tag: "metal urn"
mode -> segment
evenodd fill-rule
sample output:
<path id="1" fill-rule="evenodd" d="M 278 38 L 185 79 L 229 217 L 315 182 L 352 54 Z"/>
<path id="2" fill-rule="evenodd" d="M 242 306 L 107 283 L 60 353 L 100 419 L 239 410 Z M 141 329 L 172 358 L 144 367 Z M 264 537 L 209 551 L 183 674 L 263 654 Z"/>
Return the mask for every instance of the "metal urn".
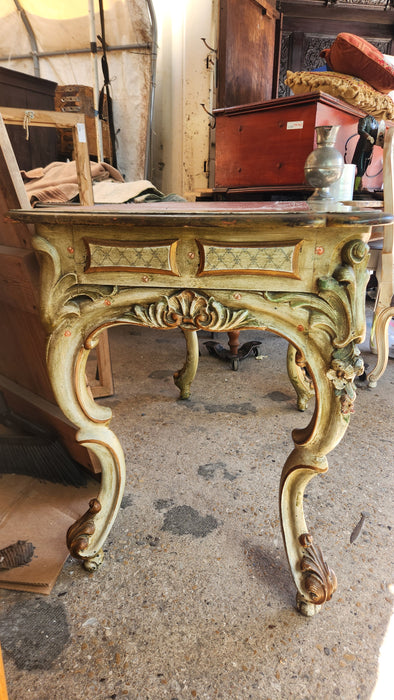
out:
<path id="1" fill-rule="evenodd" d="M 308 199 L 309 204 L 314 208 L 321 210 L 326 210 L 334 203 L 334 199 L 330 192 L 330 186 L 340 178 L 344 167 L 344 160 L 342 155 L 335 147 L 336 139 L 340 126 L 336 125 L 329 125 L 315 127 L 316 135 L 316 147 L 308 156 L 305 162 L 304 170 L 306 183 L 316 189 Z"/>

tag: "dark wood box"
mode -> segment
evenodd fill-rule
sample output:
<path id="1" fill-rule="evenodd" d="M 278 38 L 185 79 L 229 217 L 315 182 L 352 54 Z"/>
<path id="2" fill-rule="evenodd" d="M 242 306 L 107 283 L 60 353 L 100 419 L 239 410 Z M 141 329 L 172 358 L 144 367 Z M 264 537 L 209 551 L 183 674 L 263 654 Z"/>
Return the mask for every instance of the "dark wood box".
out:
<path id="1" fill-rule="evenodd" d="M 245 190 L 265 191 L 307 190 L 304 181 L 304 162 L 315 146 L 315 126 L 341 124 L 336 144 L 337 149 L 345 156 L 345 162 L 350 163 L 358 138 L 358 120 L 365 116 L 364 112 L 324 93 L 313 93 L 304 95 L 281 98 L 264 102 L 215 110 L 216 130 L 215 190 Z M 382 149 L 376 146 L 373 160 L 368 171 L 370 175 L 376 173 L 381 169 Z M 373 189 L 381 187 L 382 177 L 381 171 L 377 176 L 368 178 L 368 188 Z"/>

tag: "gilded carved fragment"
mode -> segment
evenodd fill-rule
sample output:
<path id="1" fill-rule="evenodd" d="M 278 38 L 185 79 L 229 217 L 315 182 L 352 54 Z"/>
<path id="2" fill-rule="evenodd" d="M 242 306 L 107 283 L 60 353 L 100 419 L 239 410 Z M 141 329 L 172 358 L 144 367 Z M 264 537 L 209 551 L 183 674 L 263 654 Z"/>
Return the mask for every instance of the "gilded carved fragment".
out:
<path id="1" fill-rule="evenodd" d="M 305 589 L 312 603 L 319 605 L 331 599 L 332 595 L 335 591 L 337 586 L 337 581 L 335 573 L 329 568 L 325 561 L 321 550 L 319 546 L 313 544 L 313 539 L 311 535 L 307 533 L 303 533 L 299 538 L 300 543 L 304 549 L 304 553 L 300 565 L 301 570 L 303 573 L 303 581 Z"/>
<path id="2" fill-rule="evenodd" d="M 67 544 L 71 554 L 76 558 L 83 559 L 83 551 L 87 549 L 91 535 L 93 535 L 95 531 L 94 517 L 101 511 L 101 504 L 97 498 L 92 498 L 89 503 L 89 509 L 74 523 L 69 527 L 67 534 Z"/>

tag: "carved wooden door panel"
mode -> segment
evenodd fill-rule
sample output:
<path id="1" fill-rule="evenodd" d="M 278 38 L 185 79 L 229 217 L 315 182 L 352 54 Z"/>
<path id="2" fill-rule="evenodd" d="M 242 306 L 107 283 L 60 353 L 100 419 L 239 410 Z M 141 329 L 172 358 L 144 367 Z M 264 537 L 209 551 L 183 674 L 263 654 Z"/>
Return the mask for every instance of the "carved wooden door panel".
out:
<path id="1" fill-rule="evenodd" d="M 226 107 L 268 100 L 276 96 L 280 37 L 280 22 L 281 14 L 276 10 L 274 0 L 220 0 L 220 7 L 217 107 Z"/>
<path id="2" fill-rule="evenodd" d="M 284 84 L 287 70 L 295 71 L 316 69 L 325 64 L 320 57 L 320 52 L 331 45 L 338 33 L 345 31 L 361 36 L 377 47 L 382 53 L 391 54 L 394 35 L 394 12 L 384 12 L 383 0 L 352 0 L 340 3 L 340 7 L 336 5 L 323 5 L 301 0 L 294 2 L 281 2 L 280 7 L 283 13 L 283 22 L 280 55 L 278 97 L 290 96 L 290 90 Z"/>

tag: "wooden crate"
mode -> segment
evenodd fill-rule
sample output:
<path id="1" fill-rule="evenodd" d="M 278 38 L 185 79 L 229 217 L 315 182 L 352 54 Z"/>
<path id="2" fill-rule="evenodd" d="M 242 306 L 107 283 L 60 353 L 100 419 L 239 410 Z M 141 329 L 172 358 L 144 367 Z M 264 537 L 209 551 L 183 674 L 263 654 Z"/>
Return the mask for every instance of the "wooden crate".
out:
<path id="1" fill-rule="evenodd" d="M 347 152 L 346 161 L 350 164 L 358 138 L 358 120 L 365 116 L 364 112 L 324 93 L 315 93 L 278 99 L 264 102 L 216 110 L 216 144 L 215 189 L 248 189 L 278 191 L 309 189 L 304 185 L 304 162 L 315 146 L 315 126 L 341 124 L 336 146 L 344 156 Z M 376 146 L 373 160 L 368 170 L 369 174 L 377 173 L 381 169 L 382 149 Z M 368 189 L 380 188 L 382 184 L 382 171 L 374 177 L 367 178 Z"/>
<path id="2" fill-rule="evenodd" d="M 85 114 L 85 120 L 89 155 L 94 156 L 98 154 L 93 93 L 93 88 L 89 86 L 77 85 L 60 85 L 56 87 L 55 96 L 55 111 L 81 113 Z M 73 146 L 72 130 L 63 129 L 58 131 L 58 152 L 61 157 L 71 157 Z M 102 120 L 103 155 L 105 159 L 111 160 L 111 147 L 109 127 L 108 122 Z M 104 112 L 106 115 L 106 99 L 104 99 Z"/>

